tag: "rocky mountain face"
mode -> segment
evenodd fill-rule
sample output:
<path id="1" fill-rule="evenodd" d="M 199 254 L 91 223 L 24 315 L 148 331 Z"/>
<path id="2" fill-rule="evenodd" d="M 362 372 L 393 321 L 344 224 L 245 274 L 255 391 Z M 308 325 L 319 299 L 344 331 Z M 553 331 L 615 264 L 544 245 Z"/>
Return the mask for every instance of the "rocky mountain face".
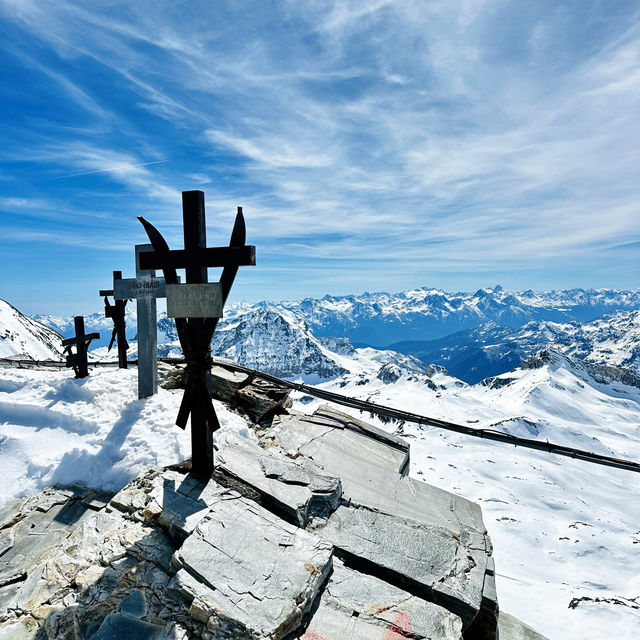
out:
<path id="1" fill-rule="evenodd" d="M 390 348 L 403 353 L 413 355 L 426 363 L 434 363 L 446 367 L 451 374 L 471 384 L 490 376 L 498 375 L 513 368 L 536 351 L 551 347 L 574 358 L 597 364 L 640 371 L 640 311 L 621 312 L 586 323 L 575 322 L 561 323 L 546 321 L 532 321 L 519 328 L 514 328 L 492 322 L 485 323 L 471 330 L 458 332 L 438 340 L 426 341 L 405 341 L 393 344 Z"/>
<path id="2" fill-rule="evenodd" d="M 424 288 L 395 294 L 379 293 L 305 300 L 277 305 L 304 319 L 317 336 L 347 336 L 352 342 L 378 346 L 385 346 L 403 340 L 427 340 L 441 338 L 458 331 L 471 329 L 483 323 L 491 321 L 516 329 L 531 321 L 588 322 L 606 313 L 640 308 L 640 290 L 622 291 L 603 289 L 593 290 L 575 289 L 563 291 L 535 292 L 508 292 L 498 286 L 491 289 L 481 289 L 473 293 L 447 293 L 439 290 Z"/>
<path id="3" fill-rule="evenodd" d="M 249 367 L 267 371 L 280 377 L 289 378 L 303 374 L 307 376 L 314 375 L 319 379 L 328 379 L 340 376 L 347 371 L 336 360 L 333 351 L 311 333 L 306 323 L 291 313 L 268 307 L 254 310 L 220 326 L 214 337 L 212 348 L 216 354 L 230 359 Z M 330 342 L 331 346 L 336 346 L 343 351 L 348 350 L 348 343 L 343 341 L 339 344 Z"/>
<path id="4" fill-rule="evenodd" d="M 62 354 L 61 337 L 57 332 L 42 324 L 22 314 L 15 307 L 0 299 L 0 357 L 18 357 L 26 359 L 43 360 L 59 360 Z"/>
<path id="5" fill-rule="evenodd" d="M 316 381 L 334 378 L 344 374 L 346 370 L 339 362 L 341 354 L 356 353 L 348 339 L 320 339 L 314 336 L 305 322 L 291 313 L 271 306 L 263 306 L 230 315 L 220 322 L 212 342 L 212 351 L 214 355 L 232 360 L 244 366 L 261 370 L 283 378 L 293 378 L 301 376 L 310 381 Z M 174 321 L 164 316 L 158 322 L 159 334 L 164 343 L 159 345 L 159 352 L 168 357 L 180 356 L 181 352 Z"/>

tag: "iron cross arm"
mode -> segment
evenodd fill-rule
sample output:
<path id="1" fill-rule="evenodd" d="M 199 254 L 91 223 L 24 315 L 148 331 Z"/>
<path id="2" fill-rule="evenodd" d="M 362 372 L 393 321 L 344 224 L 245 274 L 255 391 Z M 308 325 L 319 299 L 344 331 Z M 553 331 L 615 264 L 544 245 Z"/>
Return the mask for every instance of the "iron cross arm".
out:
<path id="1" fill-rule="evenodd" d="M 82 342 L 87 343 L 95 339 L 100 339 L 100 333 L 91 333 L 62 340 L 62 347 L 70 346 L 74 346 Z"/>
<path id="2" fill-rule="evenodd" d="M 251 245 L 237 246 L 213 247 L 185 250 L 171 250 L 161 255 L 155 252 L 146 252 L 140 253 L 140 268 L 149 270 L 162 269 L 180 269 L 190 267 L 223 267 L 254 266 L 256 262 L 255 246 Z"/>

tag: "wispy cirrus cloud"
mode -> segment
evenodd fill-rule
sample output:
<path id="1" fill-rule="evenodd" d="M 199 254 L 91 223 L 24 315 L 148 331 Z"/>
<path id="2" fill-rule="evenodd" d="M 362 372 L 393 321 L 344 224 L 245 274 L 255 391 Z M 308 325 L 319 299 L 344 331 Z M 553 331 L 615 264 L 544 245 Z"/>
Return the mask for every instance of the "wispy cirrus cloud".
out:
<path id="1" fill-rule="evenodd" d="M 316 280 L 315 271 L 344 265 L 348 278 L 330 280 L 344 292 L 368 279 L 395 288 L 427 284 L 460 289 L 482 277 L 525 288 L 557 283 L 632 285 L 639 270 L 620 248 L 640 239 L 637 167 L 640 162 L 640 12 L 632 2 L 621 2 L 614 13 L 607 3 L 486 1 L 251 2 L 123 3 L 89 7 L 61 0 L 55 3 L 0 0 L 0 14 L 14 35 L 7 55 L 30 72 L 36 91 L 26 91 L 14 77 L 10 101 L 23 109 L 9 114 L 3 145 L 8 151 L 0 171 L 11 176 L 5 198 L 33 197 L 61 202 L 80 215 L 89 196 L 96 211 L 111 211 L 125 237 L 136 237 L 135 215 L 151 210 L 175 243 L 180 241 L 180 190 L 205 187 L 213 235 L 223 234 L 238 204 L 245 205 L 251 240 L 260 247 L 265 273 L 273 273 L 272 291 L 286 285 L 281 297 L 292 297 Z M 277 270 L 289 266 L 294 260 L 299 276 L 280 283 Z M 396 265 L 394 286 L 385 264 Z M 616 274 L 611 266 L 618 256 L 621 266 Z M 260 296 L 265 289 L 262 283 L 251 295 Z"/>

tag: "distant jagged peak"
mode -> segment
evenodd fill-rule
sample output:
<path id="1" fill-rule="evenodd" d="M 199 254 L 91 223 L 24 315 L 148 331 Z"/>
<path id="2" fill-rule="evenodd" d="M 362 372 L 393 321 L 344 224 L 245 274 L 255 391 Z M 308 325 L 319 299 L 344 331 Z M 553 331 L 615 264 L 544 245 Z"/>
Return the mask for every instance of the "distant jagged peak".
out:
<path id="1" fill-rule="evenodd" d="M 550 347 L 548 348 L 542 349 L 527 358 L 517 367 L 524 370 L 531 369 L 538 369 L 547 366 L 557 368 L 564 366 L 574 367 L 575 366 L 573 361 L 558 350 Z"/>
<path id="2" fill-rule="evenodd" d="M 329 350 L 341 355 L 352 355 L 356 353 L 356 351 L 351 342 L 346 336 L 342 337 L 322 337 L 318 338 L 319 342 Z"/>
<path id="3" fill-rule="evenodd" d="M 520 365 L 513 370 L 504 374 L 483 380 L 480 384 L 494 388 L 499 388 L 520 381 L 522 377 L 517 374 L 535 370 L 546 370 L 551 377 L 566 373 L 591 386 L 619 384 L 640 389 L 640 376 L 634 371 L 625 367 L 590 362 L 583 359 L 574 358 L 557 348 L 550 346 L 540 350 L 524 359 Z"/>

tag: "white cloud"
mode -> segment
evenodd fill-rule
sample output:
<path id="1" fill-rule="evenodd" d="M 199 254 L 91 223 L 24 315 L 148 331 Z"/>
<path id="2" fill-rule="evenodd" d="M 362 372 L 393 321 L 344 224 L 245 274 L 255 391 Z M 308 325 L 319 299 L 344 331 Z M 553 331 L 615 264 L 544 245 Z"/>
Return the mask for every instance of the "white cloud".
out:
<path id="1" fill-rule="evenodd" d="M 99 118 L 116 118 L 112 126 L 127 125 L 127 113 L 102 103 L 75 72 L 86 57 L 119 75 L 123 84 L 116 88 L 188 141 L 191 163 L 147 165 L 170 157 L 168 141 L 155 138 L 153 127 L 135 132 L 135 148 L 80 137 L 54 144 L 46 140 L 25 151 L 34 161 L 58 165 L 61 173 L 104 174 L 130 191 L 161 202 L 159 219 L 170 220 L 169 208 L 179 206 L 179 188 L 205 185 L 214 228 L 227 224 L 238 203 L 245 206 L 250 232 L 276 260 L 286 260 L 287 252 L 327 260 L 333 256 L 358 258 L 364 270 L 377 268 L 372 260 L 446 264 L 450 270 L 471 268 L 502 269 L 510 262 L 534 267 L 539 260 L 588 264 L 622 241 L 639 237 L 640 83 L 638 12 L 616 18 L 602 14 L 602 28 L 595 33 L 577 19 L 578 5 L 549 3 L 526 7 L 515 1 L 294 2 L 242 7 L 232 3 L 184 5 L 175 12 L 173 3 L 113 3 L 92 9 L 61 1 L 51 4 L 3 1 L 4 12 L 67 61 L 66 71 L 47 69 L 74 101 Z"/>

